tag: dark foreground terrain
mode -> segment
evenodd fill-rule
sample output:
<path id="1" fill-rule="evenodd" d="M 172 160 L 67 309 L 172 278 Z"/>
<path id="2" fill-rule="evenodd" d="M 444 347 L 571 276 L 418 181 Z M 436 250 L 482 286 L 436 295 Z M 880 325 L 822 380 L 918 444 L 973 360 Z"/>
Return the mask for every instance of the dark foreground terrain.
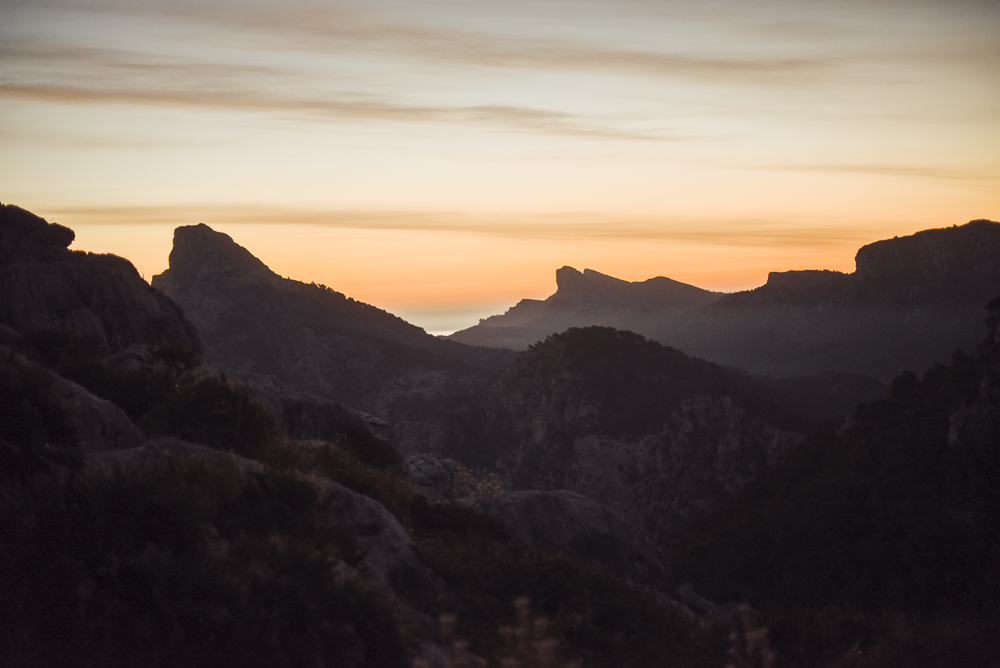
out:
<path id="1" fill-rule="evenodd" d="M 74 233 L 10 205 L 0 208 L 0 664 L 16 666 L 438 666 L 996 666 L 1000 644 L 1000 301 L 990 302 L 980 344 L 921 374 L 897 374 L 887 396 L 856 408 L 847 423 L 815 408 L 817 396 L 832 400 L 857 378 L 833 377 L 790 386 L 727 369 L 613 328 L 585 328 L 551 337 L 511 362 L 448 342 L 440 346 L 392 316 L 265 277 L 263 290 L 303 292 L 319 304 L 336 303 L 319 350 L 330 352 L 363 338 L 378 377 L 358 392 L 370 410 L 384 400 L 410 421 L 408 461 L 390 424 L 281 376 L 220 365 L 176 303 L 141 280 L 126 259 L 68 250 Z M 348 377 L 360 368 L 346 367 L 330 391 L 349 392 Z M 427 391 L 415 392 L 421 378 L 444 379 Z M 312 327 L 300 319 L 297 337 Z"/>

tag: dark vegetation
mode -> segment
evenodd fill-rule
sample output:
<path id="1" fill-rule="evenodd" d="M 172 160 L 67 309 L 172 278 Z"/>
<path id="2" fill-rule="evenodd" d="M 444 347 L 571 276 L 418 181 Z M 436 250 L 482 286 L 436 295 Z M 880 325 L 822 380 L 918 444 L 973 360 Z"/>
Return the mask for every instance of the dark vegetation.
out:
<path id="1" fill-rule="evenodd" d="M 740 371 L 699 359 L 631 332 L 594 326 L 567 330 L 536 343 L 501 372 L 487 389 L 478 394 L 455 397 L 445 410 L 442 422 L 448 431 L 442 440 L 445 453 L 471 466 L 485 468 L 496 466 L 499 458 L 515 444 L 526 438 L 534 414 L 552 417 L 545 437 L 548 447 L 570 449 L 577 435 L 589 433 L 621 438 L 634 438 L 662 431 L 666 417 L 679 408 L 684 399 L 702 394 L 726 395 L 761 420 L 777 427 L 800 432 L 811 428 L 812 421 L 800 415 L 799 404 L 785 401 L 773 386 Z M 592 406 L 590 414 L 564 420 L 566 408 Z"/>
<path id="2" fill-rule="evenodd" d="M 194 352 L 160 346 L 154 347 L 151 352 L 159 363 L 155 369 L 146 368 L 141 370 L 117 367 L 104 363 L 105 352 L 92 341 L 81 339 L 69 331 L 53 329 L 35 331 L 24 334 L 14 343 L 13 350 L 82 386 L 94 395 L 112 402 L 124 410 L 133 421 L 137 421 L 155 406 L 159 406 L 171 392 L 183 373 L 201 361 Z"/>
<path id="3" fill-rule="evenodd" d="M 374 438 L 348 432 L 323 446 L 290 442 L 275 418 L 241 385 L 222 377 L 186 375 L 183 365 L 157 364 L 129 372 L 107 366 L 92 352 L 59 334 L 25 336 L 18 349 L 108 398 L 135 395 L 131 413 L 146 433 L 187 439 L 266 464 L 247 472 L 234 459 L 200 460 L 172 458 L 164 466 L 109 469 L 86 467 L 70 433 L 60 426 L 58 410 L 45 403 L 45 370 L 28 378 L 0 377 L 0 404 L 5 412 L 0 438 L 0 662 L 14 666 L 83 666 L 308 665 L 389 667 L 407 665 L 412 646 L 424 637 L 465 648 L 496 663 L 503 658 L 579 660 L 584 666 L 656 665 L 725 651 L 724 633 L 699 634 L 650 593 L 569 557 L 540 554 L 514 541 L 498 523 L 457 503 L 432 503 L 415 493 Z M 353 529 L 322 523 L 326 502 L 309 477 L 320 475 L 380 501 L 410 531 L 416 553 L 438 578 L 439 592 L 431 598 L 402 598 L 425 614 L 446 620 L 440 629 L 421 630 L 399 612 L 399 603 L 358 580 L 338 575 L 337 563 L 355 566 L 364 555 Z"/>
<path id="4" fill-rule="evenodd" d="M 566 371 L 573 379 L 572 392 L 601 407 L 601 411 L 592 418 L 599 433 L 633 436 L 656 432 L 662 428 L 663 416 L 679 406 L 684 398 L 706 393 L 726 394 L 777 427 L 802 428 L 806 424 L 782 409 L 774 399 L 774 392 L 745 373 L 695 358 L 634 333 L 605 327 L 571 328 L 531 346 L 526 354 L 506 374 L 510 382 L 520 382 L 518 376 L 525 372 L 546 377 L 559 377 L 559 371 Z"/>
<path id="5" fill-rule="evenodd" d="M 60 426 L 58 410 L 45 401 L 45 372 L 36 369 L 33 378 L 0 378 L 0 405 L 4 410 L 0 438 L 0 664 L 18 666 L 107 665 L 164 666 L 227 664 L 269 666 L 314 664 L 381 667 L 405 665 L 405 641 L 392 606 L 358 581 L 339 579 L 334 568 L 339 561 L 353 566 L 362 555 L 353 533 L 325 525 L 319 517 L 326 502 L 311 482 L 295 469 L 273 417 L 251 400 L 245 390 L 217 378 L 177 384 L 176 370 L 123 372 L 105 367 L 58 335 L 39 335 L 21 341 L 26 350 L 109 397 L 148 388 L 144 425 L 153 433 L 182 437 L 283 465 L 245 474 L 230 459 L 211 462 L 177 460 L 158 468 L 98 470 L 84 468 L 70 433 Z"/>
<path id="6" fill-rule="evenodd" d="M 860 407 L 848 429 L 815 437 L 783 466 L 761 477 L 729 502 L 724 503 L 670 547 L 671 560 L 681 577 L 698 583 L 711 598 L 746 601 L 766 612 L 779 658 L 810 665 L 848 651 L 856 645 L 882 658 L 857 665 L 994 665 L 1000 651 L 1000 484 L 1000 394 L 1000 347 L 997 340 L 1000 300 L 993 300 L 988 324 L 991 336 L 974 357 L 956 351 L 950 365 L 936 365 L 920 378 L 908 371 L 893 381 L 889 398 Z"/>
<path id="7" fill-rule="evenodd" d="M 232 467 L 181 462 L 164 469 L 100 474 L 65 467 L 49 475 L 4 481 L 1 512 L 0 578 L 3 594 L 1 642 L 7 665 L 132 665 L 155 666 L 230 664 L 251 666 L 305 665 L 322 659 L 328 666 L 403 666 L 404 643 L 389 605 L 354 581 L 339 582 L 333 568 L 340 559 L 351 565 L 360 556 L 351 534 L 326 527 L 317 518 L 322 505 L 315 487 L 299 477 L 271 472 L 246 480 Z"/>

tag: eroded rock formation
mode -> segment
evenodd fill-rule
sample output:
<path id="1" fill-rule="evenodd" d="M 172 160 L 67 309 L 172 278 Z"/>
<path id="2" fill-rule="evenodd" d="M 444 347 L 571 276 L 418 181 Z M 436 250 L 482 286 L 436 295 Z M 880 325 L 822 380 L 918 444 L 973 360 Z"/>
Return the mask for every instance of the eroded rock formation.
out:
<path id="1" fill-rule="evenodd" d="M 0 205 L 0 322 L 22 333 L 44 330 L 66 331 L 94 343 L 109 352 L 116 352 L 138 344 L 152 345 L 194 355 L 200 352 L 201 346 L 196 330 L 173 301 L 147 284 L 128 260 L 112 255 L 101 255 L 68 249 L 75 236 L 72 230 L 45 220 L 13 205 Z"/>

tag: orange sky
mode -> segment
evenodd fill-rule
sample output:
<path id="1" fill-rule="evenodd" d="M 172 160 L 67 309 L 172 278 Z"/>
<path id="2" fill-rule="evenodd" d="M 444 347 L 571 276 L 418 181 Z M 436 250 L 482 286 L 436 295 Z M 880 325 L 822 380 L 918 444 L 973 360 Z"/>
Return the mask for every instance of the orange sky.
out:
<path id="1" fill-rule="evenodd" d="M 173 226 L 203 222 L 228 233 L 283 275 L 320 283 L 395 312 L 433 331 L 452 331 L 527 297 L 543 298 L 554 290 L 554 270 L 567 263 L 636 281 L 660 274 L 720 291 L 754 287 L 772 270 L 803 268 L 851 269 L 858 246 L 878 239 L 1000 214 L 1000 5 L 987 0 L 826 0 L 822 2 L 695 0 L 513 0 L 507 3 L 447 0 L 294 1 L 285 4 L 224 0 L 130 3 L 119 0 L 8 0 L 0 9 L 0 197 L 77 230 L 77 248 L 124 254 L 148 277 L 164 269 Z"/>

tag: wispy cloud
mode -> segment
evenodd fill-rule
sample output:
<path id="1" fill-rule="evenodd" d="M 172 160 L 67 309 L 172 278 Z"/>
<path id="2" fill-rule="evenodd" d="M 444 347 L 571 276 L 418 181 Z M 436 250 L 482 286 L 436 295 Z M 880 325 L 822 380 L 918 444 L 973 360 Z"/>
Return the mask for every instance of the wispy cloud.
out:
<path id="1" fill-rule="evenodd" d="M 264 44 L 271 43 L 273 48 L 333 54 L 354 53 L 378 53 L 445 64 L 555 72 L 573 72 L 691 79 L 702 82 L 727 83 L 737 85 L 800 85 L 806 80 L 828 74 L 841 63 L 838 59 L 811 55 L 789 57 L 748 54 L 727 57 L 709 56 L 669 50 L 626 49 L 564 38 L 525 38 L 510 33 L 467 30 L 385 20 L 374 14 L 329 7 L 319 8 L 283 8 L 237 14 L 205 8 L 181 15 L 189 21 L 257 35 Z"/>
<path id="2" fill-rule="evenodd" d="M 240 204 L 209 205 L 111 206 L 66 206 L 51 208 L 45 214 L 71 225 L 105 224 L 146 224 L 175 226 L 202 223 L 213 225 L 253 224 L 318 226 L 347 229 L 447 232 L 523 239 L 574 240 L 640 240 L 702 243 L 717 246 L 817 247 L 841 245 L 846 242 L 865 242 L 873 240 L 871 227 L 857 224 L 847 225 L 839 222 L 823 225 L 813 220 L 735 219 L 689 220 L 602 214 L 569 211 L 542 215 L 497 216 L 451 211 L 401 210 L 359 210 L 287 207 Z"/>
<path id="3" fill-rule="evenodd" d="M 803 164 L 793 165 L 767 166 L 762 169 L 782 171 L 802 171 L 847 173 L 912 178 L 981 183 L 991 182 L 995 185 L 1000 185 L 1000 173 L 976 168 L 962 168 L 930 167 L 907 165 L 849 164 Z"/>
<path id="4" fill-rule="evenodd" d="M 377 101 L 360 96 L 356 99 L 335 96 L 307 98 L 260 90 L 152 89 L 113 88 L 36 84 L 0 84 L 0 97 L 25 99 L 50 103 L 71 104 L 119 104 L 280 113 L 289 113 L 315 120 L 346 122 L 406 122 L 487 125 L 513 130 L 602 139 L 661 141 L 693 140 L 700 137 L 690 135 L 631 132 L 568 113 L 500 105 L 456 106 L 436 106 Z"/>

